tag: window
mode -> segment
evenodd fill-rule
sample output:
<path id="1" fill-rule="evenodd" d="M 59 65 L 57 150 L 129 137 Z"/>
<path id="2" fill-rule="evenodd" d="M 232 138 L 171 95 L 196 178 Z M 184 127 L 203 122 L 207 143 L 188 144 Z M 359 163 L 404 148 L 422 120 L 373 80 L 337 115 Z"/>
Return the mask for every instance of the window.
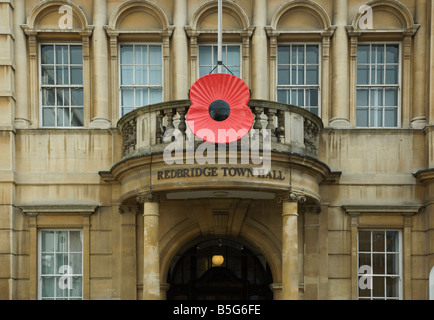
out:
<path id="1" fill-rule="evenodd" d="M 83 127 L 84 121 L 83 71 L 83 59 L 82 46 L 73 44 L 41 44 L 40 67 L 40 73 L 41 77 L 40 81 L 41 91 L 41 117 L 43 127 Z"/>
<path id="2" fill-rule="evenodd" d="M 162 55 L 162 45 L 120 45 L 120 93 L 121 115 L 124 115 L 138 107 L 144 106 L 157 103 L 162 102 L 163 98 L 163 78 Z"/>
<path id="3" fill-rule="evenodd" d="M 319 45 L 313 44 L 292 44 L 290 45 L 279 45 L 277 59 L 277 101 L 282 103 L 291 104 L 304 108 L 319 116 L 320 100 L 319 95 L 320 85 Z"/>
<path id="4" fill-rule="evenodd" d="M 43 300 L 78 300 L 82 299 L 82 289 L 83 285 L 82 281 L 83 277 L 82 273 L 83 267 L 83 257 L 82 232 L 79 230 L 41 230 L 39 234 L 39 298 Z"/>
<path id="5" fill-rule="evenodd" d="M 363 44 L 358 46 L 357 59 L 357 127 L 398 127 L 399 119 L 399 114 L 400 70 L 400 48 L 398 44 Z"/>
<path id="6" fill-rule="evenodd" d="M 240 45 L 222 45 L 222 63 L 225 65 L 221 68 L 223 73 L 231 73 L 237 77 L 241 77 L 241 60 Z M 199 45 L 199 78 L 212 72 L 215 73 L 217 72 L 218 51 L 218 45 Z"/>
<path id="7" fill-rule="evenodd" d="M 401 296 L 401 279 L 402 275 L 401 266 L 401 239 L 400 232 L 395 230 L 364 230 L 359 232 L 358 249 L 359 275 L 358 273 L 359 287 L 359 299 L 367 299 L 398 300 Z"/>

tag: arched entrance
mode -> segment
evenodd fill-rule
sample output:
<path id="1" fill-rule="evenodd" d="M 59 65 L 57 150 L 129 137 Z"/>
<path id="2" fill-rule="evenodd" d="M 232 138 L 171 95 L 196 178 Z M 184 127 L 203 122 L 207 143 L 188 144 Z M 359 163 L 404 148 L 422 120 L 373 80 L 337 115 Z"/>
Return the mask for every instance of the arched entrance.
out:
<path id="1" fill-rule="evenodd" d="M 256 253 L 237 241 L 219 238 L 202 241 L 196 244 L 177 256 L 168 275 L 168 283 L 171 285 L 166 297 L 170 300 L 271 300 L 273 296 L 270 286 L 272 279 L 270 268 L 262 255 Z"/>

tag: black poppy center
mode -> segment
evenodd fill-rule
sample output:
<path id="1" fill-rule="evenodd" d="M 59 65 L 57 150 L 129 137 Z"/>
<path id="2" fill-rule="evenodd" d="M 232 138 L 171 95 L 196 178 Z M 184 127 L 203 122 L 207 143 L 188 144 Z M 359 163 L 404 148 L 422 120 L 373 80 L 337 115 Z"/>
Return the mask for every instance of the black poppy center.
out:
<path id="1" fill-rule="evenodd" d="M 215 100 L 210 104 L 209 109 L 209 113 L 211 118 L 216 121 L 223 121 L 227 119 L 229 117 L 230 113 L 230 108 L 229 104 L 225 101 L 223 100 Z"/>

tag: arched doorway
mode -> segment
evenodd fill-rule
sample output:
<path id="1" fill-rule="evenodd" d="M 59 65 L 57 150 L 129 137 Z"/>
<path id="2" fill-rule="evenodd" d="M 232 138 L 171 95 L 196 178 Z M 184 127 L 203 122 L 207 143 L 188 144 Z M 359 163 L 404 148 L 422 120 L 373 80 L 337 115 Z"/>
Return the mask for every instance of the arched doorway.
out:
<path id="1" fill-rule="evenodd" d="M 269 285 L 273 282 L 270 269 L 263 256 L 254 252 L 239 242 L 227 239 L 211 239 L 196 244 L 177 256 L 176 260 L 173 264 L 168 276 L 168 283 L 171 285 L 166 297 L 170 300 L 270 300 L 273 295 Z"/>

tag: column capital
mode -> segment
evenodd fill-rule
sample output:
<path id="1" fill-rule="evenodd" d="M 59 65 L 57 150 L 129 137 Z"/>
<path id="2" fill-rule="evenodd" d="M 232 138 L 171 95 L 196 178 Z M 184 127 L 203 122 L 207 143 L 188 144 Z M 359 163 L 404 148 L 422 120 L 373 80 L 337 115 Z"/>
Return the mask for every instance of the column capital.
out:
<path id="1" fill-rule="evenodd" d="M 138 194 L 136 197 L 136 201 L 141 204 L 143 204 L 149 202 L 158 203 L 162 203 L 166 201 L 167 200 L 166 195 L 166 193 L 160 192 L 146 192 L 148 193 Z"/>
<path id="2" fill-rule="evenodd" d="M 298 192 L 289 191 L 285 192 L 277 193 L 275 195 L 275 198 L 278 204 L 280 204 L 284 202 L 296 202 L 300 204 L 304 204 L 306 201 L 307 200 L 305 196 Z"/>

